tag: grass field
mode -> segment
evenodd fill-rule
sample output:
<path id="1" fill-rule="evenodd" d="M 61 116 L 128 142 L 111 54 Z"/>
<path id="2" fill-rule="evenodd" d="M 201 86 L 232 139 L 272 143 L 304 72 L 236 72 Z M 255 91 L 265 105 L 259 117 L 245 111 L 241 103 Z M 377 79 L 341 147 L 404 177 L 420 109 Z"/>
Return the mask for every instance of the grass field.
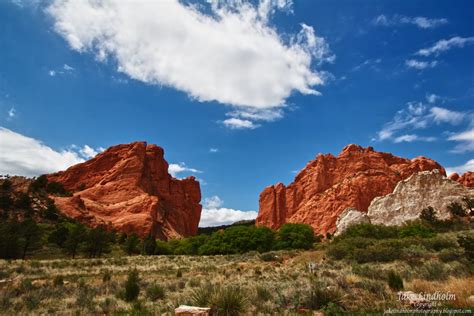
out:
<path id="1" fill-rule="evenodd" d="M 212 305 L 219 315 L 232 314 L 254 315 L 259 314 L 312 314 L 311 310 L 325 311 L 327 315 L 336 315 L 344 311 L 363 315 L 372 312 L 380 313 L 389 308 L 402 308 L 405 304 L 398 300 L 397 292 L 388 286 L 386 275 L 391 270 L 395 270 L 404 280 L 404 290 L 419 292 L 450 291 L 456 295 L 456 300 L 441 303 L 443 307 L 456 308 L 467 308 L 473 304 L 469 300 L 474 288 L 474 277 L 464 264 L 456 261 L 441 262 L 435 256 L 425 258 L 414 265 L 399 260 L 388 263 L 358 264 L 344 260 L 334 261 L 327 257 L 324 243 L 314 250 L 306 251 L 281 251 L 263 254 L 253 253 L 223 256 L 140 256 L 94 259 L 20 260 L 0 261 L 0 315 L 25 314 L 56 314 L 63 315 L 118 314 L 151 315 L 172 314 L 175 308 L 181 304 L 196 305 Z M 131 269 L 137 269 L 139 276 L 139 298 L 128 303 L 124 298 L 124 284 Z M 316 262 L 316 270 L 311 274 L 306 267 L 309 262 Z"/>

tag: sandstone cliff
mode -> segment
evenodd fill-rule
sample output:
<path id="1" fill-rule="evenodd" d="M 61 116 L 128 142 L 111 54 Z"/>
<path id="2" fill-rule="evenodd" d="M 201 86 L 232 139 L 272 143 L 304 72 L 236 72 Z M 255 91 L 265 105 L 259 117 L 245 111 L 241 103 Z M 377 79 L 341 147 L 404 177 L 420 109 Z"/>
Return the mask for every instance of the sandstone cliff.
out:
<path id="1" fill-rule="evenodd" d="M 91 160 L 75 165 L 64 171 L 48 175 L 48 180 L 62 183 L 67 190 L 73 192 L 73 197 L 54 197 L 56 203 L 62 213 L 90 226 L 105 225 L 120 231 L 128 233 L 135 233 L 142 237 L 146 237 L 150 233 L 157 238 L 164 239 L 193 235 L 197 233 L 202 208 L 200 204 L 201 196 L 199 183 L 192 176 L 182 180 L 174 179 L 168 172 L 168 164 L 164 159 L 164 150 L 156 145 L 148 145 L 144 142 L 136 142 L 111 147 Z"/>
<path id="2" fill-rule="evenodd" d="M 267 226 L 276 229 L 286 222 L 303 223 L 310 224 L 318 234 L 332 233 L 335 231 L 337 218 L 346 208 L 351 207 L 361 211 L 366 212 L 371 201 L 376 197 L 391 193 L 398 182 L 419 171 L 439 169 L 441 173 L 445 174 L 444 168 L 434 161 L 423 157 L 415 158 L 411 160 L 395 156 L 389 153 L 377 152 L 370 147 L 366 148 L 352 144 L 345 147 L 337 157 L 330 154 L 317 156 L 315 160 L 309 162 L 306 166 L 295 178 L 294 182 L 287 186 L 281 183 L 265 188 L 260 196 L 259 214 L 256 221 L 257 225 Z"/>
<path id="3" fill-rule="evenodd" d="M 375 198 L 369 206 L 367 214 L 372 224 L 396 225 L 400 225 L 408 221 L 418 219 L 423 209 L 429 206 L 433 207 L 436 212 L 437 218 L 441 220 L 449 219 L 451 215 L 446 207 L 453 202 L 457 202 L 461 203 L 464 196 L 474 198 L 474 188 L 467 188 L 459 183 L 447 178 L 436 170 L 431 172 L 427 171 L 414 174 L 407 179 L 399 182 L 393 192 L 385 196 Z"/>

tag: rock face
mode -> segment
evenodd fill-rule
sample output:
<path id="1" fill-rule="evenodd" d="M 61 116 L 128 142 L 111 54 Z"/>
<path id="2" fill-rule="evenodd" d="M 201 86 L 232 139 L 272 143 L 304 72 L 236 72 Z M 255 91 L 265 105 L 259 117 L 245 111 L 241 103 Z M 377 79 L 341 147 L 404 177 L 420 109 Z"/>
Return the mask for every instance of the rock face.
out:
<path id="1" fill-rule="evenodd" d="M 399 182 L 392 193 L 385 196 L 375 198 L 370 205 L 367 213 L 372 224 L 396 225 L 400 225 L 410 220 L 418 219 L 423 209 L 429 206 L 433 207 L 436 212 L 437 218 L 442 220 L 450 218 L 451 215 L 446 207 L 453 202 L 461 202 L 463 196 L 474 197 L 474 189 L 466 187 L 457 182 L 447 178 L 436 170 L 431 172 L 427 171 L 414 174 L 407 179 Z"/>
<path id="2" fill-rule="evenodd" d="M 456 173 L 451 174 L 449 177 L 450 179 L 458 182 L 462 184 L 467 187 L 474 187 L 474 172 L 466 172 L 460 176 Z"/>
<path id="3" fill-rule="evenodd" d="M 415 158 L 411 160 L 397 157 L 389 153 L 377 152 L 370 147 L 366 148 L 352 144 L 345 147 L 337 157 L 330 154 L 317 156 L 315 160 L 309 162 L 306 166 L 295 178 L 294 182 L 287 186 L 281 183 L 265 188 L 260 196 L 259 214 L 256 221 L 257 225 L 267 226 L 271 228 L 277 228 L 287 222 L 310 224 L 318 234 L 334 233 L 338 216 L 347 208 L 351 207 L 361 211 L 366 212 L 371 201 L 376 197 L 391 193 L 398 182 L 419 171 L 438 169 L 443 175 L 446 171 L 435 161 L 422 157 Z"/>
<path id="4" fill-rule="evenodd" d="M 365 223 L 370 223 L 369 218 L 366 213 L 357 210 L 353 208 L 347 208 L 341 213 L 337 219 L 336 224 L 336 231 L 334 235 L 337 236 L 341 234 L 349 228 L 350 226 Z"/>
<path id="5" fill-rule="evenodd" d="M 202 208 L 200 204 L 201 196 L 199 183 L 192 177 L 180 180 L 173 178 L 168 172 L 168 164 L 164 159 L 164 150 L 156 145 L 148 145 L 144 142 L 136 142 L 111 147 L 91 160 L 75 165 L 64 171 L 48 175 L 48 180 L 62 183 L 67 190 L 74 192 L 72 197 L 54 197 L 56 204 L 64 214 L 90 226 L 104 225 L 126 233 L 134 233 L 145 238 L 149 233 L 160 239 L 177 238 L 196 234 Z"/>

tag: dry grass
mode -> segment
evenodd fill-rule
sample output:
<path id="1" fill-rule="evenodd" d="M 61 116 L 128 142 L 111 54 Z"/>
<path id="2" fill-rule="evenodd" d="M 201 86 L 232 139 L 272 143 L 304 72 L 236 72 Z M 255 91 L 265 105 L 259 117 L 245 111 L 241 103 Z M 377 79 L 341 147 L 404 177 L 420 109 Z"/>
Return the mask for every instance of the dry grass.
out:
<path id="1" fill-rule="evenodd" d="M 396 294 L 388 288 L 381 272 L 399 267 L 404 271 L 410 269 L 400 262 L 381 264 L 372 264 L 367 267 L 375 272 L 365 275 L 355 274 L 350 263 L 328 260 L 324 255 L 324 251 L 299 251 L 278 252 L 279 261 L 263 261 L 257 253 L 240 255 L 200 257 L 196 256 L 139 256 L 118 258 L 28 261 L 0 261 L 1 278 L 10 280 L 0 285 L 0 315 L 25 314 L 110 314 L 134 311 L 141 315 L 146 311 L 156 315 L 171 315 L 174 308 L 181 304 L 192 304 L 193 295 L 211 281 L 211 286 L 234 286 L 240 289 L 243 298 L 248 304 L 244 304 L 247 315 L 279 313 L 291 316 L 304 308 L 315 282 L 323 284 L 322 291 L 326 289 L 341 294 L 335 304 L 346 311 L 356 311 L 364 313 L 383 310 L 387 308 L 400 306 Z M 451 291 L 457 295 L 456 307 L 468 307 L 467 298 L 474 293 L 474 276 L 450 276 L 446 281 L 425 281 L 413 271 L 413 278 L 405 281 L 405 289 L 420 292 Z M 128 271 L 137 268 L 140 275 L 139 305 L 125 302 L 120 296 Z M 156 283 L 164 289 L 165 296 L 150 300 L 145 290 Z M 307 270 L 307 262 L 317 262 L 316 273 L 310 274 Z M 54 278 L 59 275 L 65 280 L 62 285 L 54 284 Z M 103 277 L 106 270 L 110 276 L 110 280 Z"/>

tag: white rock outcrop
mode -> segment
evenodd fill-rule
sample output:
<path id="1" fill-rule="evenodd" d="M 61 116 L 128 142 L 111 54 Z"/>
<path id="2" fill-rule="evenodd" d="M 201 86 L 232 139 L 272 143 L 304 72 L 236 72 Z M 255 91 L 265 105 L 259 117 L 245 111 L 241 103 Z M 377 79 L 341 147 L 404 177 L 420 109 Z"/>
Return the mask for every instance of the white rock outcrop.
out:
<path id="1" fill-rule="evenodd" d="M 336 223 L 336 229 L 335 236 L 337 236 L 346 231 L 349 226 L 364 223 L 370 223 L 370 221 L 366 213 L 358 211 L 357 209 L 353 208 L 346 208 L 338 217 Z"/>
<path id="2" fill-rule="evenodd" d="M 439 173 L 439 170 L 421 172 L 414 174 L 405 180 L 399 182 L 392 193 L 384 196 L 374 198 L 369 206 L 367 214 L 372 224 L 381 224 L 390 226 L 397 225 L 401 225 L 408 221 L 418 219 L 423 209 L 429 206 L 433 207 L 436 212 L 437 218 L 443 220 L 452 217 L 447 208 L 447 206 L 453 202 L 460 202 L 465 195 L 474 199 L 474 188 L 468 188 L 455 181 L 451 180 Z"/>

